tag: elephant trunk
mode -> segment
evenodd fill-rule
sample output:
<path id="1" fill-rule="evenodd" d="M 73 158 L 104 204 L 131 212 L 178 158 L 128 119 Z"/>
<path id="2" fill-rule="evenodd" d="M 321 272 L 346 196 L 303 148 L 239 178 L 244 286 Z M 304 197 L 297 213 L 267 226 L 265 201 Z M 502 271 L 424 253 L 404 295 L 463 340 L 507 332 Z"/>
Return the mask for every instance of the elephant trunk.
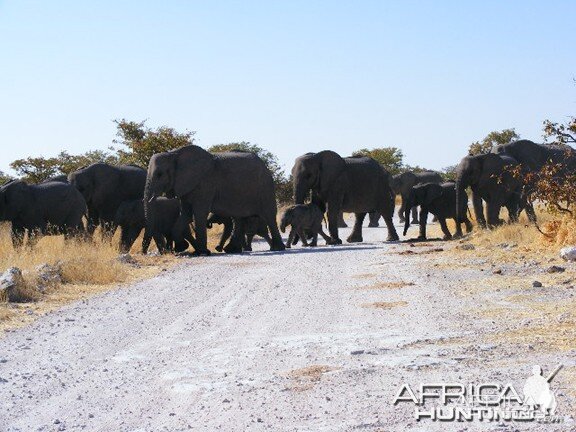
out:
<path id="1" fill-rule="evenodd" d="M 467 202 L 467 196 L 465 190 L 468 185 L 468 179 L 463 171 L 459 171 L 457 175 L 455 184 L 456 192 L 456 219 L 457 223 L 462 223 L 466 215 L 465 214 L 468 204 L 463 202 L 465 199 Z"/>
<path id="2" fill-rule="evenodd" d="M 282 216 L 280 225 L 280 229 L 282 233 L 285 233 L 286 227 L 291 224 L 291 212 L 290 210 L 286 210 Z"/>
<path id="3" fill-rule="evenodd" d="M 405 204 L 404 214 L 405 222 L 404 228 L 403 235 L 406 236 L 407 231 L 410 226 L 410 219 L 411 219 L 410 215 L 411 207 L 412 209 L 414 199 L 413 198 L 413 193 L 411 192 Z"/>
<path id="4" fill-rule="evenodd" d="M 294 193 L 295 203 L 298 204 L 304 204 L 307 196 L 308 194 L 308 189 L 303 183 L 303 181 L 299 181 L 295 177 L 294 184 Z"/>

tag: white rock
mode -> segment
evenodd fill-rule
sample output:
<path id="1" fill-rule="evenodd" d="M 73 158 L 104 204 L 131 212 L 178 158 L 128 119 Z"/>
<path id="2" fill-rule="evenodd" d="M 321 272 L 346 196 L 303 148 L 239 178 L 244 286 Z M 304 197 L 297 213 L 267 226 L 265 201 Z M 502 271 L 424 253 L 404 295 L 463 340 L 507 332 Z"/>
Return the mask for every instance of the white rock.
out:
<path id="1" fill-rule="evenodd" d="M 62 261 L 58 261 L 53 265 L 51 265 L 46 263 L 41 265 L 36 268 L 38 274 L 36 282 L 37 282 L 37 289 L 42 293 L 44 293 L 47 287 L 59 284 L 62 282 Z"/>
<path id="2" fill-rule="evenodd" d="M 563 248 L 560 251 L 560 255 L 564 260 L 569 261 L 576 261 L 576 246 L 571 246 Z"/>
<path id="3" fill-rule="evenodd" d="M 13 301 L 17 293 L 18 287 L 23 286 L 24 282 L 21 270 L 16 267 L 11 267 L 3 273 L 0 277 L 0 299 L 7 301 Z"/>

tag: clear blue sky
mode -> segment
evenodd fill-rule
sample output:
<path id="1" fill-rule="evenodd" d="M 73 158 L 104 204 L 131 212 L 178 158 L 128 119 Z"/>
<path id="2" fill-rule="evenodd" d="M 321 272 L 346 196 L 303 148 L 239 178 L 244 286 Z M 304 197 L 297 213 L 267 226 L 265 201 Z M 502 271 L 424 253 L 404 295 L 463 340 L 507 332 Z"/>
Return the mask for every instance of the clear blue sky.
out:
<path id="1" fill-rule="evenodd" d="M 52 156 L 63 150 L 73 153 L 110 146 L 116 132 L 112 119 L 148 120 L 150 126 L 164 125 L 197 131 L 197 143 L 203 146 L 239 140 L 254 142 L 276 153 L 286 168 L 290 170 L 294 158 L 305 152 L 331 148 L 346 156 L 359 147 L 398 146 L 404 151 L 406 162 L 438 169 L 460 161 L 468 144 L 493 130 L 514 127 L 522 137 L 541 141 L 541 124 L 545 118 L 561 121 L 576 113 L 576 67 L 574 23 L 576 2 L 572 1 L 288 1 L 118 1 L 0 0 L 0 170 L 6 171 L 11 160 L 32 155 Z"/>

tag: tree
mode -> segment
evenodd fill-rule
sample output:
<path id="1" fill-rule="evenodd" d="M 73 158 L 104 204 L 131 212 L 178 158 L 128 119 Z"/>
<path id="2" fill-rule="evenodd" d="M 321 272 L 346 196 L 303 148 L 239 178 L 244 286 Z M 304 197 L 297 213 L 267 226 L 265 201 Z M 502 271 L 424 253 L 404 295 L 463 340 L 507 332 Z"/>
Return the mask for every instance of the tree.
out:
<path id="1" fill-rule="evenodd" d="M 9 166 L 24 180 L 31 183 L 39 183 L 49 178 L 59 174 L 58 162 L 57 158 L 29 157 L 28 158 L 15 160 Z"/>
<path id="2" fill-rule="evenodd" d="M 443 177 L 446 181 L 455 181 L 456 179 L 456 173 L 457 165 L 451 165 L 446 167 L 441 170 L 441 173 Z"/>
<path id="3" fill-rule="evenodd" d="M 2 171 L 0 171 L 0 185 L 2 185 L 11 180 L 12 180 L 12 177 Z"/>
<path id="4" fill-rule="evenodd" d="M 146 168 L 153 154 L 168 151 L 192 144 L 194 140 L 195 131 L 186 131 L 181 133 L 170 127 L 164 126 L 153 129 L 146 126 L 146 120 L 139 122 L 129 121 L 123 119 L 119 120 L 113 120 L 117 127 L 117 139 L 112 141 L 116 144 L 120 144 L 128 149 L 115 149 L 117 153 L 119 162 L 127 164 L 135 164 Z"/>
<path id="5" fill-rule="evenodd" d="M 112 164 L 118 163 L 118 158 L 108 152 L 100 150 L 90 151 L 80 155 L 70 155 L 65 151 L 61 152 L 55 157 L 46 158 L 41 156 L 39 157 L 30 157 L 13 161 L 9 166 L 15 170 L 22 179 L 30 183 L 40 183 L 54 176 L 61 175 L 67 175 L 71 172 L 83 166 L 98 162 L 104 162 Z"/>
<path id="6" fill-rule="evenodd" d="M 255 144 L 251 144 L 250 142 L 240 141 L 242 142 L 234 142 L 226 144 L 217 144 L 208 148 L 208 151 L 214 153 L 232 151 L 237 150 L 255 153 L 257 155 L 261 158 L 267 167 L 271 171 L 275 184 L 278 184 L 286 180 L 284 173 L 280 165 L 277 157 L 269 151 Z"/>
<path id="7" fill-rule="evenodd" d="M 403 171 L 403 153 L 401 149 L 394 147 L 383 147 L 381 148 L 374 148 L 370 150 L 366 148 L 360 149 L 354 152 L 353 151 L 353 156 L 367 156 L 372 158 L 384 166 L 391 175 L 395 175 Z"/>
<path id="8" fill-rule="evenodd" d="M 571 117 L 569 121 L 565 124 L 555 123 L 548 120 L 544 121 L 544 136 L 545 142 L 551 138 L 552 138 L 552 144 L 563 145 L 567 145 L 576 144 L 576 117 Z"/>
<path id="9" fill-rule="evenodd" d="M 501 131 L 493 131 L 488 134 L 481 142 L 477 141 L 473 143 L 469 146 L 469 155 L 474 155 L 485 154 L 490 152 L 493 146 L 507 144 L 517 140 L 521 137 L 516 133 L 514 128 L 509 129 L 505 129 Z"/>

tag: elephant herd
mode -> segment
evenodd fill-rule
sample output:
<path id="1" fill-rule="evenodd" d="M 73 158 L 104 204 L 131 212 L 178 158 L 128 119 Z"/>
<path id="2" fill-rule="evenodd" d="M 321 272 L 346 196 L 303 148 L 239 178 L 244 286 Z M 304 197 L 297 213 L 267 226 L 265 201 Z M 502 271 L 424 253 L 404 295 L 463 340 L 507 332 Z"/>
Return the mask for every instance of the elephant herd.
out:
<path id="1" fill-rule="evenodd" d="M 362 156 L 342 157 L 332 150 L 304 154 L 296 159 L 292 171 L 295 204 L 282 214 L 280 226 L 283 232 L 291 226 L 287 244 L 282 240 L 277 222 L 277 207 L 273 177 L 263 161 L 255 154 L 242 151 L 210 153 L 194 144 L 152 156 L 147 171 L 139 166 L 96 163 L 79 169 L 66 176 L 59 176 L 38 184 L 29 184 L 18 179 L 0 186 L 0 220 L 11 221 L 13 247 L 21 247 L 27 230 L 29 246 L 33 246 L 40 235 L 64 234 L 65 238 L 76 237 L 91 239 L 98 225 L 104 238 L 111 239 L 117 227 L 121 228 L 121 251 L 128 251 L 143 230 L 142 252 L 146 253 L 153 238 L 160 252 L 169 251 L 182 252 L 192 246 L 195 255 L 209 255 L 206 230 L 216 224 L 224 224 L 224 231 L 216 250 L 234 253 L 250 250 L 253 236 L 259 235 L 268 242 L 272 251 L 280 251 L 300 241 L 305 246 L 315 246 L 319 234 L 330 245 L 342 244 L 339 234 L 343 212 L 355 213 L 355 221 L 347 242 L 363 242 L 362 229 L 366 214 L 370 214 L 370 226 L 377 226 L 381 216 L 386 224 L 388 241 L 399 240 L 393 221 L 396 194 L 401 195 L 402 201 L 398 215 L 403 223 L 405 236 L 411 222 L 420 224 L 419 238 L 426 238 L 426 225 L 429 212 L 438 219 L 446 240 L 452 237 L 446 223 L 447 218 L 456 220 L 456 236 L 462 236 L 461 223 L 468 232 L 473 228 L 468 216 L 468 187 L 471 191 L 476 222 L 482 227 L 499 225 L 501 207 L 507 207 L 510 222 L 516 220 L 523 209 L 531 220 L 535 219 L 534 209 L 527 198 L 532 187 L 513 174 L 510 168 L 517 168 L 523 173 L 538 171 L 548 162 L 561 163 L 565 172 L 576 171 L 576 153 L 572 150 L 522 140 L 493 148 L 490 153 L 464 157 L 457 168 L 455 182 L 445 182 L 436 172 L 404 173 L 393 176 L 372 158 Z M 328 233 L 322 230 L 322 220 L 327 221 Z"/>

